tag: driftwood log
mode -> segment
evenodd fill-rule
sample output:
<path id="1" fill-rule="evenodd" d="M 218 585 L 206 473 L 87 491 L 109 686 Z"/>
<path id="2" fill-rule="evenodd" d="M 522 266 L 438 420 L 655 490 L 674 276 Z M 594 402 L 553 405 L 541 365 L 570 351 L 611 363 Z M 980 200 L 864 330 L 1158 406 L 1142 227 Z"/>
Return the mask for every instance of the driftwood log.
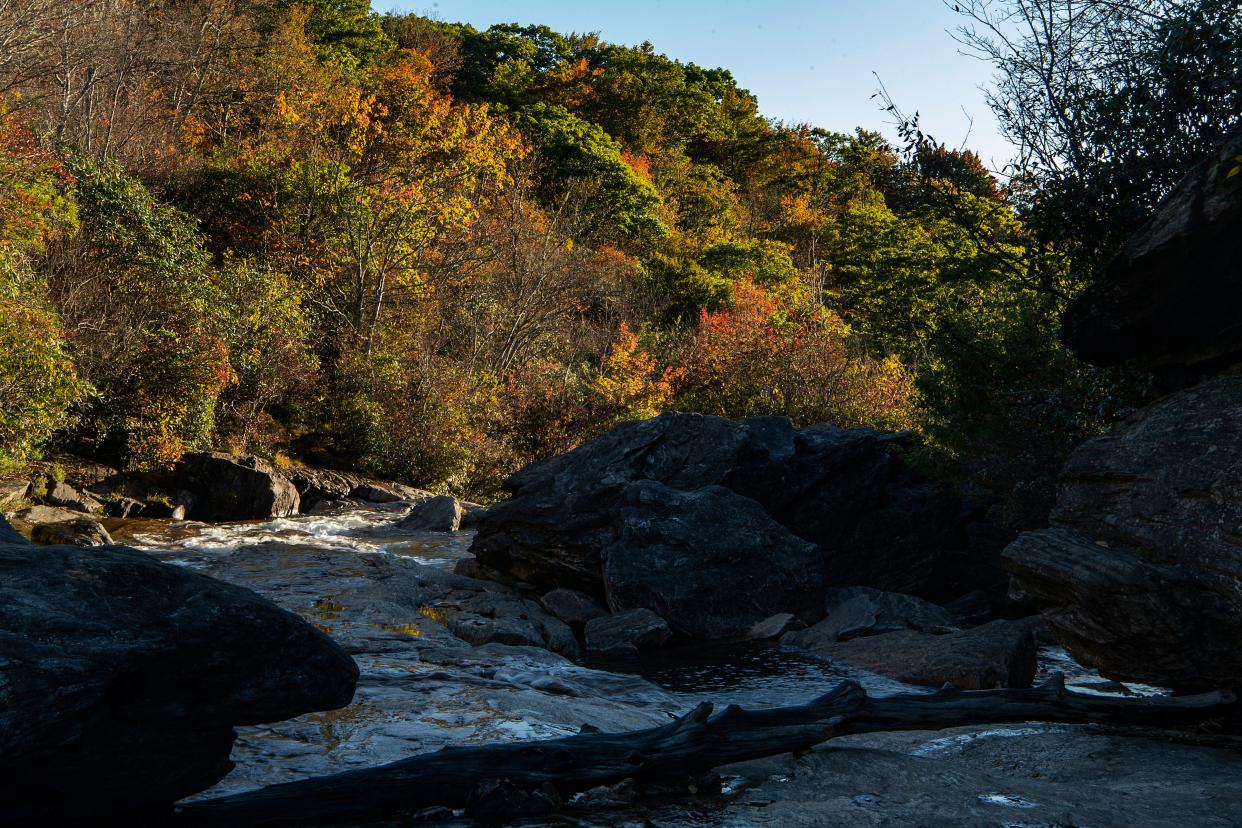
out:
<path id="1" fill-rule="evenodd" d="M 1181 697 L 1122 699 L 1067 692 L 1059 675 L 1037 688 L 965 691 L 948 688 L 932 694 L 908 694 L 871 698 L 857 682 L 847 681 L 817 699 L 800 706 L 748 711 L 732 704 L 716 715 L 708 702 L 665 726 L 618 734 L 589 731 L 563 738 L 468 747 L 449 747 L 382 766 L 276 785 L 250 792 L 192 803 L 178 808 L 178 825 L 249 827 L 352 823 L 398 816 L 434 806 L 461 807 L 481 783 L 504 779 L 527 791 L 551 783 L 563 796 L 632 778 L 648 781 L 678 781 L 726 764 L 808 749 L 835 736 L 861 732 L 936 729 L 974 724 L 1033 721 L 1167 727 L 1192 724 L 1222 715 L 1237 699 L 1228 691 Z"/>

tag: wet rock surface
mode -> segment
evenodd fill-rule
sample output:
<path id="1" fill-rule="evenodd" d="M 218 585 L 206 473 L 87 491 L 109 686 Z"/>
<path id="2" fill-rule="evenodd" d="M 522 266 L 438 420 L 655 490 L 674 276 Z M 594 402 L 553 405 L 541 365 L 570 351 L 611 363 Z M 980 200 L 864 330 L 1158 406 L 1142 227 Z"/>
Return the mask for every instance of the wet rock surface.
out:
<path id="1" fill-rule="evenodd" d="M 1242 822 L 1242 755 L 1235 751 L 1195 747 L 1093 732 L 1089 727 L 1029 725 L 851 736 L 836 739 L 800 758 L 783 757 L 721 769 L 735 794 L 699 812 L 684 808 L 652 809 L 642 816 L 659 825 L 711 824 L 741 828 L 753 826 L 871 828 L 875 826 L 924 826 L 928 828 L 1005 828 L 1009 826 L 1061 826 L 1179 828 L 1189 825 L 1223 828 Z"/>
<path id="2" fill-rule="evenodd" d="M 531 465 L 512 476 L 505 485 L 511 497 L 490 507 L 482 518 L 472 551 L 482 565 L 545 589 L 568 587 L 602 598 L 606 588 L 599 575 L 607 556 L 618 547 L 620 525 L 639 526 L 646 517 L 640 505 L 648 502 L 652 519 L 658 519 L 660 501 L 644 488 L 656 484 L 683 495 L 714 486 L 757 504 L 772 524 L 821 549 L 827 586 L 861 585 L 897 591 L 915 591 L 927 582 L 941 548 L 958 520 L 959 502 L 948 486 L 926 480 L 908 467 L 892 450 L 901 444 L 901 435 L 823 425 L 794 430 L 787 419 L 771 417 L 737 421 L 701 415 L 666 414 L 651 420 L 625 423 L 569 453 Z M 700 548 L 729 538 L 712 522 L 720 513 L 703 507 L 693 513 L 702 520 L 686 523 Z"/>
<path id="3" fill-rule="evenodd" d="M 218 782 L 232 767 L 229 754 L 236 727 L 342 706 L 351 698 L 358 670 L 333 640 L 253 593 L 158 561 L 143 552 L 115 546 L 97 548 L 0 546 L 0 775 L 4 780 L 6 817 L 20 824 L 47 819 L 91 818 L 156 810 Z"/>

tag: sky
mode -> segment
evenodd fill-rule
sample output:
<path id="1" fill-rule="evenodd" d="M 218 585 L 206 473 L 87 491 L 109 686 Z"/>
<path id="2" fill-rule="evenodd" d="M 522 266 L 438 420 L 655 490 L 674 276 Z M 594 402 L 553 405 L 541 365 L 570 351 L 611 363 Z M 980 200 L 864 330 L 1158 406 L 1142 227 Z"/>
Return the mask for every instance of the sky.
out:
<path id="1" fill-rule="evenodd" d="M 372 0 L 376 11 L 411 11 L 446 21 L 467 22 L 478 28 L 504 22 L 545 24 L 560 32 L 598 32 L 609 42 L 635 46 L 649 39 L 657 51 L 680 61 L 729 69 L 740 85 L 757 95 L 764 116 L 846 132 L 860 126 L 897 138 L 890 117 L 872 96 L 881 81 L 899 107 L 908 113 L 919 112 L 924 131 L 948 146 L 973 148 L 993 170 L 1002 168 L 1011 155 L 1010 145 L 1000 136 L 981 89 L 992 75 L 989 65 L 962 53 L 948 31 L 958 25 L 957 16 L 939 0 L 625 0 L 619 3 L 566 0 Z"/>

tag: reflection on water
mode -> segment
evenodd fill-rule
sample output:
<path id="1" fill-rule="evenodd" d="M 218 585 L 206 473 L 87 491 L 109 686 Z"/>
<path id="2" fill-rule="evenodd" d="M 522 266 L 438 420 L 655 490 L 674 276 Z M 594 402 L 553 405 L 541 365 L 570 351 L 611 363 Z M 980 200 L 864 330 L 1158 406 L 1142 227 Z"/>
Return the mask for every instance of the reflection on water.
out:
<path id="1" fill-rule="evenodd" d="M 871 695 L 882 696 L 905 692 L 932 692 L 926 688 L 915 687 L 806 652 L 766 642 L 740 642 L 726 644 L 682 646 L 646 654 L 638 661 L 610 661 L 591 664 L 601 669 L 637 673 L 663 688 L 688 707 L 703 701 L 738 704 L 744 707 L 763 708 L 801 704 L 829 691 L 847 679 L 857 680 Z"/>

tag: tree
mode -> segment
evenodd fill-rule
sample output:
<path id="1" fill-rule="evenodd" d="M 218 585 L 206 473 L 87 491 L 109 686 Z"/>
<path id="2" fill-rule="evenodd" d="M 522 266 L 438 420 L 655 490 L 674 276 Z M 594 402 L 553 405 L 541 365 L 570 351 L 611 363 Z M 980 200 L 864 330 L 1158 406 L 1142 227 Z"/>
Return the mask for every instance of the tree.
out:
<path id="1" fill-rule="evenodd" d="M 951 4 L 966 20 L 958 32 L 959 41 L 971 52 L 990 62 L 997 72 L 988 99 L 1005 136 L 1018 148 L 1011 175 L 1029 194 L 1023 197 L 1022 214 L 1038 239 L 1063 251 L 1086 280 L 1147 217 L 1161 196 L 1240 122 L 1242 107 L 1242 20 L 1236 0 L 1135 0 L 1126 3 L 1109 0 L 970 0 Z"/>

